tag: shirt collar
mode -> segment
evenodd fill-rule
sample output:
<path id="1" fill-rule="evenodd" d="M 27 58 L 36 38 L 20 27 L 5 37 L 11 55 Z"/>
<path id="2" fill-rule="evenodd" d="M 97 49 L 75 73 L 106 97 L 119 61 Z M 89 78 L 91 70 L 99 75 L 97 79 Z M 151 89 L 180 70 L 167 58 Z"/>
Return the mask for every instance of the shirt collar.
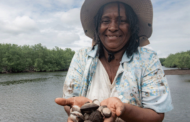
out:
<path id="1" fill-rule="evenodd" d="M 97 50 L 98 50 L 98 45 L 97 45 L 93 47 L 95 48 L 93 49 L 92 49 L 86 54 L 89 56 L 93 58 L 95 58 Z"/>
<path id="2" fill-rule="evenodd" d="M 126 51 L 123 55 L 122 59 L 120 63 L 128 62 L 131 61 L 131 60 L 133 56 L 133 55 L 129 57 L 127 56 Z"/>
<path id="3" fill-rule="evenodd" d="M 98 50 L 98 45 L 97 45 L 95 46 L 94 47 L 94 51 L 92 48 L 87 54 L 87 55 L 93 58 L 95 58 L 97 50 Z M 122 59 L 120 63 L 128 62 L 132 59 L 133 55 L 129 57 L 128 58 L 126 53 L 127 52 L 125 52 L 122 57 Z"/>

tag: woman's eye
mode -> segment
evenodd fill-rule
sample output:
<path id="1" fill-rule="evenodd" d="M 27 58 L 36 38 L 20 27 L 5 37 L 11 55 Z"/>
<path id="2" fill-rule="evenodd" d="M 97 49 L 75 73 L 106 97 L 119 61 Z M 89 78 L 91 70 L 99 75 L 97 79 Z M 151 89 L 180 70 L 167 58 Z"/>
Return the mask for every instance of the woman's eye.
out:
<path id="1" fill-rule="evenodd" d="M 111 21 L 107 20 L 103 20 L 102 23 L 109 23 Z"/>
<path id="2" fill-rule="evenodd" d="M 126 22 L 127 24 L 127 20 L 121 20 L 121 22 Z"/>

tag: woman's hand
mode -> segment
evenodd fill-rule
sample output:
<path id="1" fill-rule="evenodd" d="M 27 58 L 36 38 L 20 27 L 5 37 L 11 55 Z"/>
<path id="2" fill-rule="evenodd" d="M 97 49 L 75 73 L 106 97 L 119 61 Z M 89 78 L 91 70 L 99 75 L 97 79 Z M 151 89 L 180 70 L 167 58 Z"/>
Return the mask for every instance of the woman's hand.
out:
<path id="1" fill-rule="evenodd" d="M 58 105 L 64 106 L 68 106 L 73 107 L 71 106 L 76 105 L 80 107 L 86 103 L 87 102 L 91 102 L 93 101 L 85 97 L 72 97 L 67 99 L 63 98 L 56 98 L 55 101 Z"/>
<path id="2" fill-rule="evenodd" d="M 122 104 L 121 100 L 116 97 L 113 97 L 106 99 L 101 102 L 101 106 L 106 105 L 112 112 L 112 116 L 109 118 L 105 118 L 104 122 L 114 122 L 117 116 L 121 116 L 124 111 L 125 111 L 125 107 L 123 103 Z"/>
<path id="3" fill-rule="evenodd" d="M 73 97 L 71 98 L 66 99 L 62 98 L 56 98 L 55 101 L 58 105 L 64 106 L 68 106 L 73 107 L 71 106 L 76 105 L 80 107 L 86 103 L 87 102 L 91 102 L 93 101 L 85 97 Z M 69 116 L 67 121 L 68 122 L 73 122 L 70 118 Z M 70 111 L 71 110 L 68 110 L 66 111 L 68 115 L 69 115 Z"/>

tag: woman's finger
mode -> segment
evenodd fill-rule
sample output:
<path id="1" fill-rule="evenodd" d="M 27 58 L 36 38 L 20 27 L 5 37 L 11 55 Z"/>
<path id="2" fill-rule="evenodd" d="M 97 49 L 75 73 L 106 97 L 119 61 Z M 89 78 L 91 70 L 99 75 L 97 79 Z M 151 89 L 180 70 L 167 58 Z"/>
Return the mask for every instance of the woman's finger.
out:
<path id="1" fill-rule="evenodd" d="M 69 116 L 67 122 L 73 122 L 70 118 Z"/>
<path id="2" fill-rule="evenodd" d="M 116 114 L 117 116 L 121 116 L 121 114 L 125 111 L 124 108 L 125 110 L 124 105 L 122 106 L 123 105 L 118 105 L 116 108 Z"/>
<path id="3" fill-rule="evenodd" d="M 66 99 L 62 98 L 56 98 L 55 101 L 57 104 L 64 106 L 69 105 L 67 106 L 72 106 L 73 104 L 73 98 Z"/>

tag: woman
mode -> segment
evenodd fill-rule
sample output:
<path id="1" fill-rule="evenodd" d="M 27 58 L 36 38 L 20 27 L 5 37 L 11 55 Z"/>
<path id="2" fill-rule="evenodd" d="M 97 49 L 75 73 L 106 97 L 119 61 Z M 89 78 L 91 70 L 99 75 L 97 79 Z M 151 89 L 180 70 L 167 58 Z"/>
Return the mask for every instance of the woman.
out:
<path id="1" fill-rule="evenodd" d="M 67 113 L 69 114 L 70 106 L 77 105 L 80 107 L 85 103 L 94 99 L 101 101 L 101 105 L 107 105 L 112 112 L 112 117 L 103 121 L 115 121 L 116 117 L 119 117 L 123 120 L 129 122 L 161 122 L 164 118 L 164 113 L 168 111 L 172 110 L 173 106 L 172 106 L 170 93 L 166 79 L 159 60 L 155 52 L 142 47 L 149 44 L 148 38 L 151 36 L 152 30 L 152 6 L 150 0 L 117 0 L 117 3 L 113 0 L 86 0 L 83 5 L 81 11 L 81 21 L 86 35 L 94 39 L 94 48 L 87 48 L 79 50 L 74 56 L 72 61 L 64 84 L 63 93 L 63 98 L 58 98 L 55 100 L 58 105 L 63 105 Z M 71 121 L 69 117 L 67 121 Z M 79 97 L 72 97 L 77 96 Z"/>

